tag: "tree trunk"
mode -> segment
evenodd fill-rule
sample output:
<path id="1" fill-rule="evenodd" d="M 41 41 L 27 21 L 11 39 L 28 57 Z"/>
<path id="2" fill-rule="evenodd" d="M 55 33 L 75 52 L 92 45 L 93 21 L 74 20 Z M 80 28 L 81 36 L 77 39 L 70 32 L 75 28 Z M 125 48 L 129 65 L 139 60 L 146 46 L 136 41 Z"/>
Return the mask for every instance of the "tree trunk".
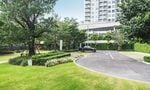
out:
<path id="1" fill-rule="evenodd" d="M 35 45 L 35 35 L 34 37 L 35 33 L 35 25 L 33 23 L 27 22 L 31 24 L 28 25 L 30 30 L 30 35 L 31 35 L 29 39 L 29 56 L 32 56 L 36 54 L 36 53 L 35 49 L 36 51 Z"/>
<path id="2" fill-rule="evenodd" d="M 121 45 L 118 45 L 118 51 L 122 50 L 121 49 Z"/>
<path id="3" fill-rule="evenodd" d="M 35 39 L 36 38 L 32 37 L 29 43 L 29 56 L 35 55 Z"/>

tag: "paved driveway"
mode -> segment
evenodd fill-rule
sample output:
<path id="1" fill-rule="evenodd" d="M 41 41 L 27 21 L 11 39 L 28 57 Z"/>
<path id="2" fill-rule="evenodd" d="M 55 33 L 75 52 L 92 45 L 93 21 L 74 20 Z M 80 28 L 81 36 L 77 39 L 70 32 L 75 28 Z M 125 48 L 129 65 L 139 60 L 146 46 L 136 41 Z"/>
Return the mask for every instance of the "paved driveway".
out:
<path id="1" fill-rule="evenodd" d="M 99 51 L 97 52 L 92 54 L 86 57 L 81 58 L 75 62 L 78 63 L 78 64 L 88 68 L 96 71 L 105 73 L 110 75 L 117 76 L 130 79 L 138 80 L 143 81 L 150 82 L 150 65 L 145 64 L 141 62 L 139 62 L 136 60 L 130 58 L 121 54 L 116 51 Z"/>

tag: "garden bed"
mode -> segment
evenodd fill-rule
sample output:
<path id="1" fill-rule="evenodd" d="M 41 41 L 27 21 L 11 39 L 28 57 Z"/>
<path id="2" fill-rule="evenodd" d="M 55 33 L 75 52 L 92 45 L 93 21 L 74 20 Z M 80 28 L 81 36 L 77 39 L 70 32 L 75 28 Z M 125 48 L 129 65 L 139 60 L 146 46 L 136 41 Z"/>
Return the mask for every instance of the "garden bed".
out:
<path id="1" fill-rule="evenodd" d="M 63 52 L 55 51 L 51 51 L 51 52 L 39 54 L 32 56 L 32 58 L 28 56 L 24 56 L 15 58 L 9 60 L 9 63 L 15 65 L 27 66 L 27 63 L 29 59 L 32 59 L 33 63 L 33 65 L 37 65 L 44 66 L 47 61 L 54 59 L 66 57 L 71 56 L 71 55 L 72 54 Z"/>

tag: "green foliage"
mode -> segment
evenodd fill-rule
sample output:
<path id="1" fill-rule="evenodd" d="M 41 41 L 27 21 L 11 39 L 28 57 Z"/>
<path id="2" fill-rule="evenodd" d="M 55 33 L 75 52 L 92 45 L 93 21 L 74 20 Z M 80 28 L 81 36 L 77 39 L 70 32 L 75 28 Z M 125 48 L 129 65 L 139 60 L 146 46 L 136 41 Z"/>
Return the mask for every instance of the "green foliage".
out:
<path id="1" fill-rule="evenodd" d="M 0 21 L 0 27 L 4 25 L 4 22 Z"/>
<path id="2" fill-rule="evenodd" d="M 89 35 L 88 40 L 105 40 L 109 41 L 112 40 L 112 33 L 108 33 L 104 34 L 93 34 Z"/>
<path id="3" fill-rule="evenodd" d="M 15 53 L 12 51 L 6 51 L 0 50 L 0 55 L 11 54 Z"/>
<path id="4" fill-rule="evenodd" d="M 121 50 L 133 51 L 134 49 L 134 43 L 124 43 L 121 48 Z"/>
<path id="5" fill-rule="evenodd" d="M 114 32 L 112 36 L 113 40 L 115 40 L 115 44 L 116 42 L 118 46 L 118 50 L 121 50 L 124 43 L 125 43 L 126 39 L 124 34 L 119 28 L 118 30 Z"/>
<path id="6" fill-rule="evenodd" d="M 150 44 L 146 44 L 136 43 L 134 46 L 134 50 L 138 52 L 150 53 Z"/>
<path id="7" fill-rule="evenodd" d="M 149 62 L 150 64 L 150 56 L 145 56 L 144 59 L 145 62 Z"/>
<path id="8" fill-rule="evenodd" d="M 138 38 L 138 39 L 142 39 L 143 42 L 149 42 L 150 40 L 150 29 L 149 25 L 150 21 L 150 0 L 123 0 L 122 4 L 119 5 L 121 9 L 121 16 L 119 18 L 120 23 L 122 24 L 122 28 L 123 28 L 125 33 L 129 35 L 127 36 L 131 39 Z"/>
<path id="9" fill-rule="evenodd" d="M 73 62 L 73 60 L 69 58 L 64 58 L 62 59 L 56 59 L 47 61 L 45 64 L 46 67 L 49 67 L 57 65 L 66 63 Z"/>
<path id="10" fill-rule="evenodd" d="M 101 36 L 97 34 L 93 34 L 89 35 L 89 40 L 99 40 Z"/>
<path id="11" fill-rule="evenodd" d="M 43 57 L 35 59 L 33 59 L 33 65 L 45 65 L 45 63 L 49 60 L 60 58 L 67 57 L 67 56 L 71 56 L 71 54 L 65 53 L 61 54 L 54 55 L 47 57 Z"/>
<path id="12" fill-rule="evenodd" d="M 48 57 L 60 54 L 63 54 L 64 52 L 51 51 L 51 52 L 40 54 L 39 54 L 32 56 L 32 59 L 36 59 L 41 58 Z"/>
<path id="13" fill-rule="evenodd" d="M 26 56 L 22 57 L 20 57 L 14 58 L 9 60 L 9 64 L 17 65 L 26 66 L 27 66 L 27 62 L 28 64 L 27 60 L 30 58 Z"/>
<path id="14" fill-rule="evenodd" d="M 91 46 L 96 48 L 98 50 L 117 50 L 117 44 L 113 43 L 100 43 L 102 44 L 98 44 L 94 45 L 96 44 L 91 44 Z"/>
<path id="15" fill-rule="evenodd" d="M 67 56 L 71 56 L 71 54 L 69 53 L 60 52 L 56 51 L 58 52 L 54 51 L 51 51 L 51 52 L 40 54 L 39 54 L 32 56 L 33 64 L 34 65 L 45 65 L 45 63 L 49 60 L 60 58 L 67 57 Z M 15 58 L 9 60 L 9 63 L 15 65 L 19 65 L 26 66 L 27 64 L 28 59 L 31 59 L 27 56 L 24 56 Z"/>
<path id="16" fill-rule="evenodd" d="M 53 28 L 53 30 L 51 32 L 45 33 L 41 39 L 45 41 L 47 43 L 45 43 L 47 48 L 52 49 L 58 50 L 59 48 L 59 41 L 62 40 L 63 40 L 63 49 L 66 50 L 73 49 L 77 49 L 79 47 L 80 43 L 84 42 L 86 39 L 86 34 L 84 30 L 80 30 L 78 29 L 78 25 L 75 19 L 64 18 L 66 19 L 64 21 L 60 21 L 60 20 L 56 18 L 57 22 L 57 27 Z"/>
<path id="17" fill-rule="evenodd" d="M 12 34 L 14 40 L 22 42 L 22 40 L 26 41 L 24 43 L 28 45 L 29 55 L 31 56 L 35 54 L 35 39 L 39 37 L 45 32 L 49 31 L 54 25 L 55 24 L 53 19 L 54 18 L 50 17 L 47 19 L 44 18 L 44 15 L 47 14 L 51 13 L 54 6 L 57 0 L 1 0 L 0 2 L 0 6 L 1 16 L 4 20 L 6 24 L 6 27 L 3 29 L 5 30 L 9 29 L 10 30 L 9 34 Z M 16 30 L 16 31 L 14 34 L 13 31 Z M 14 36 L 17 35 L 17 38 Z"/>
<path id="18" fill-rule="evenodd" d="M 118 44 L 116 43 L 100 43 L 102 44 L 97 44 L 95 47 L 95 44 L 91 44 L 92 47 L 94 47 L 99 50 L 118 50 Z M 134 44 L 130 43 L 125 43 L 121 46 L 121 50 L 133 50 L 134 46 Z"/>

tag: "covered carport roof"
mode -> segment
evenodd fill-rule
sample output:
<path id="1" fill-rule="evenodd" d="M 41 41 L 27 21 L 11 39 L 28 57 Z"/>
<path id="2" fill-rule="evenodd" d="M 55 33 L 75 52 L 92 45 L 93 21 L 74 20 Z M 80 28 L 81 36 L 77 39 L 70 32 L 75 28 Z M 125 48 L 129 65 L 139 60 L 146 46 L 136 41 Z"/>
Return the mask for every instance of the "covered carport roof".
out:
<path id="1" fill-rule="evenodd" d="M 77 28 L 82 29 L 90 29 L 103 28 L 107 28 L 116 27 L 120 26 L 120 23 L 118 22 L 115 22 L 111 23 L 93 23 L 83 24 L 79 24 L 79 27 Z"/>
<path id="2" fill-rule="evenodd" d="M 108 41 L 106 40 L 95 40 L 97 41 L 92 40 L 89 40 L 84 42 L 86 44 L 93 44 L 98 43 L 96 44 L 104 43 L 108 43 Z M 114 40 L 110 40 L 109 43 L 115 43 L 115 41 Z"/>

